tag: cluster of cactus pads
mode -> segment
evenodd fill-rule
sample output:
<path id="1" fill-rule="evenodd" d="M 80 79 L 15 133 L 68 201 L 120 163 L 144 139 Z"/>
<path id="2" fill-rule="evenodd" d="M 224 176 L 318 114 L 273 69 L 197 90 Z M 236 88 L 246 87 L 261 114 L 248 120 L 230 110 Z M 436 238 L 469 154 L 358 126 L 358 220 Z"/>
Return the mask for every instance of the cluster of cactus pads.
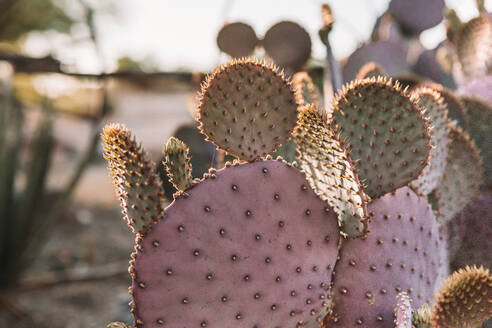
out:
<path id="1" fill-rule="evenodd" d="M 378 75 L 354 81 L 344 86 L 325 109 L 319 107 L 317 91 L 306 74 L 294 78 L 292 83 L 275 67 L 253 59 L 241 59 L 221 66 L 208 77 L 201 90 L 199 110 L 200 131 L 220 149 L 237 158 L 219 170 L 212 168 L 201 179 L 193 179 L 187 145 L 172 137 L 164 148 L 165 166 L 177 192 L 172 203 L 164 209 L 161 188 L 155 166 L 127 129 L 120 125 L 108 125 L 104 131 L 105 151 L 112 177 L 123 205 L 125 218 L 136 234 L 136 244 L 130 266 L 132 306 L 136 327 L 395 327 L 476 327 L 492 315 L 492 276 L 486 268 L 472 267 L 459 271 L 444 281 L 449 272 L 446 223 L 467 204 L 477 191 L 481 180 L 480 160 L 474 143 L 447 118 L 447 105 L 440 93 L 428 88 L 404 89 L 396 82 Z M 297 164 L 267 155 L 285 143 L 297 145 Z M 474 162 L 459 172 L 454 167 L 471 158 Z M 460 182 L 459 196 L 454 185 Z"/>

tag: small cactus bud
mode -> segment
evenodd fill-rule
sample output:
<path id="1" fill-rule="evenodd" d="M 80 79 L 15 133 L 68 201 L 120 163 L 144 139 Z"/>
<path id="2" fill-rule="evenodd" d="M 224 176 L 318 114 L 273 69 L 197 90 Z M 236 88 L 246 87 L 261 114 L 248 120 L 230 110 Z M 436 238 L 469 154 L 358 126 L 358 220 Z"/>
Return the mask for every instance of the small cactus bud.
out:
<path id="1" fill-rule="evenodd" d="M 163 153 L 165 160 L 164 164 L 170 178 L 170 181 L 178 191 L 184 191 L 191 187 L 193 178 L 192 175 L 192 168 L 191 166 L 188 147 L 180 140 L 172 136 L 168 141 L 164 148 Z"/>

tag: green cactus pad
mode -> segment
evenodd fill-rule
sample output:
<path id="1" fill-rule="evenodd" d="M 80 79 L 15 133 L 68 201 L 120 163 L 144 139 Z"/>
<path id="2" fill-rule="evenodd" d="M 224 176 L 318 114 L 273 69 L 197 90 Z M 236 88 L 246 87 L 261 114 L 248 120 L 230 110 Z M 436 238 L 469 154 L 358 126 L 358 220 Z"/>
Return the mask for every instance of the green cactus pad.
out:
<path id="1" fill-rule="evenodd" d="M 222 27 L 217 36 L 217 45 L 222 52 L 226 53 L 232 57 L 237 58 L 245 57 L 251 55 L 259 42 L 254 30 L 250 25 L 241 22 L 227 23 Z"/>
<path id="2" fill-rule="evenodd" d="M 184 191 L 192 186 L 193 179 L 192 174 L 192 167 L 190 162 L 189 151 L 188 147 L 180 140 L 172 136 L 168 141 L 164 148 L 163 153 L 165 160 L 164 164 L 170 178 L 170 181 L 178 191 Z"/>
<path id="3" fill-rule="evenodd" d="M 320 108 L 319 100 L 320 98 L 319 91 L 314 85 L 309 75 L 305 72 L 299 72 L 294 75 L 292 82 L 296 92 L 296 97 L 297 101 L 300 106 L 312 104 L 316 107 Z"/>
<path id="4" fill-rule="evenodd" d="M 339 225 L 344 235 L 351 237 L 359 237 L 366 234 L 368 222 L 365 204 L 366 197 L 362 191 L 362 187 L 353 169 L 352 163 L 343 145 L 335 134 L 326 123 L 326 117 L 319 114 L 315 107 L 312 105 L 303 107 L 300 111 L 298 125 L 294 135 L 295 141 L 298 147 L 300 166 L 312 188 L 318 196 L 332 206 L 337 214 Z"/>
<path id="5" fill-rule="evenodd" d="M 436 188 L 440 182 L 446 166 L 448 151 L 449 135 L 449 121 L 447 117 L 447 108 L 440 94 L 433 90 L 425 87 L 416 89 L 411 96 L 425 112 L 426 117 L 427 117 L 432 128 L 430 131 L 431 137 L 431 145 L 429 166 L 425 167 L 423 173 L 417 179 L 412 181 L 410 185 L 416 192 L 422 195 L 426 195 Z"/>
<path id="6" fill-rule="evenodd" d="M 204 134 L 221 149 L 244 160 L 253 161 L 273 151 L 283 142 L 288 139 L 297 121 L 297 104 L 293 87 L 274 66 L 269 66 L 256 60 L 248 59 L 244 60 L 235 60 L 221 67 L 210 75 L 202 87 L 199 111 L 200 131 Z"/>
<path id="7" fill-rule="evenodd" d="M 311 56 L 311 40 L 308 32 L 298 24 L 290 21 L 282 21 L 272 26 L 266 33 L 263 41 L 263 45 L 266 52 L 275 62 L 278 66 L 294 71 L 300 70 Z"/>
<path id="8" fill-rule="evenodd" d="M 340 134 L 342 140 L 347 140 L 350 145 L 348 149 L 358 171 L 358 176 L 367 187 L 364 191 L 372 198 L 378 197 L 406 185 L 411 181 L 417 178 L 428 163 L 430 147 L 429 129 L 421 109 L 411 99 L 405 90 L 401 89 L 398 83 L 393 83 L 391 79 L 381 77 L 352 82 L 343 88 L 334 103 L 331 121 L 331 125 L 335 132 Z"/>
<path id="9" fill-rule="evenodd" d="M 462 100 L 466 108 L 470 123 L 467 131 L 480 150 L 480 156 L 484 159 L 485 179 L 484 187 L 492 186 L 492 149 L 491 145 L 492 127 L 492 106 L 475 98 L 464 97 Z"/>
<path id="10" fill-rule="evenodd" d="M 134 232 L 141 232 L 144 227 L 149 224 L 158 220 L 161 215 L 163 210 L 160 203 L 162 194 L 159 184 L 159 178 L 155 169 L 154 163 L 149 160 L 145 152 L 136 142 L 130 131 L 125 126 L 117 124 L 106 125 L 102 136 L 105 158 L 108 162 L 108 168 L 122 206 L 125 219 Z"/>
<path id="11" fill-rule="evenodd" d="M 294 163 L 298 164 L 297 159 L 298 157 L 297 146 L 296 144 L 292 139 L 285 142 L 278 148 L 273 152 L 269 154 L 276 159 L 279 156 L 283 158 L 286 162 L 290 163 Z"/>
<path id="12" fill-rule="evenodd" d="M 492 23 L 489 17 L 485 14 L 483 14 L 470 20 L 462 26 L 457 35 L 456 52 L 461 65 L 463 74 L 470 80 L 482 77 L 488 74 L 492 66 Z"/>
<path id="13" fill-rule="evenodd" d="M 435 328 L 479 327 L 487 320 L 492 317 L 492 276 L 487 268 L 467 267 L 459 270 L 451 275 L 442 285 L 440 293 L 436 300 L 436 304 L 433 311 L 432 323 Z"/>
<path id="14" fill-rule="evenodd" d="M 385 76 L 386 74 L 384 71 L 377 63 L 373 62 L 368 62 L 361 67 L 355 78 L 355 79 L 360 80 L 367 78 L 375 77 L 376 78 L 379 76 Z"/>
<path id="15" fill-rule="evenodd" d="M 450 140 L 448 152 L 448 161 L 441 182 L 438 186 L 429 196 L 433 208 L 437 210 L 438 216 L 441 221 L 447 221 L 451 219 L 467 205 L 474 196 L 478 193 L 480 184 L 482 183 L 482 161 L 477 148 L 474 143 L 459 127 L 451 126 L 450 132 L 449 136 Z"/>

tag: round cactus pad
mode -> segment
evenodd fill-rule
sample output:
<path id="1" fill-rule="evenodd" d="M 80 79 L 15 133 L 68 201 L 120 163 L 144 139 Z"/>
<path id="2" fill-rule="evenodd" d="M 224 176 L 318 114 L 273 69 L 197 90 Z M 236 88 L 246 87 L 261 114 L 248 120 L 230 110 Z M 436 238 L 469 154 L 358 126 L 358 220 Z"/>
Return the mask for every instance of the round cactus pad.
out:
<path id="1" fill-rule="evenodd" d="M 393 41 L 381 40 L 363 45 L 352 53 L 343 67 L 343 76 L 345 81 L 350 81 L 354 79 L 361 68 L 368 62 L 374 62 L 379 65 L 389 76 L 394 76 L 409 72 L 410 70 L 409 64 L 406 61 L 407 54 L 405 49 L 402 44 Z"/>
<path id="2" fill-rule="evenodd" d="M 272 26 L 266 33 L 263 41 L 263 45 L 267 54 L 281 67 L 290 69 L 296 71 L 302 68 L 303 66 L 311 56 L 311 40 L 309 34 L 299 25 L 293 22 L 287 21 L 282 21 Z"/>
<path id="3" fill-rule="evenodd" d="M 327 310 L 326 294 L 337 255 L 339 234 L 334 211 L 315 195 L 299 170 L 281 161 L 266 160 L 227 167 L 216 172 L 187 191 L 188 195 L 177 198 L 165 211 L 165 216 L 138 240 L 131 270 L 133 281 L 132 289 L 134 312 L 137 327 L 245 327 L 295 327 L 299 325 L 317 325 Z"/>
<path id="4" fill-rule="evenodd" d="M 443 20 L 445 5 L 444 0 L 392 0 L 389 9 L 398 22 L 400 23 L 404 30 L 413 34 L 417 34 L 427 29 L 437 25 Z"/>
<path id="5" fill-rule="evenodd" d="M 419 197 L 407 186 L 368 204 L 368 211 L 373 214 L 369 227 L 371 231 L 366 237 L 344 240 L 340 252 L 340 258 L 335 267 L 333 287 L 334 314 L 325 319 L 336 323 L 328 322 L 328 326 L 353 327 L 377 327 L 394 328 L 393 313 L 396 297 L 401 292 L 406 292 L 413 301 L 414 306 L 419 307 L 422 303 L 431 300 L 440 267 L 445 264 L 440 257 L 438 224 L 425 198 Z"/>
<path id="6" fill-rule="evenodd" d="M 244 160 L 252 161 L 273 151 L 283 142 L 288 139 L 297 121 L 297 105 L 294 91 L 292 86 L 275 67 L 269 66 L 254 60 L 233 61 L 221 67 L 208 77 L 202 88 L 199 109 L 200 130 L 221 149 Z"/>
<path id="7" fill-rule="evenodd" d="M 226 53 L 232 57 L 237 58 L 245 57 L 251 55 L 259 41 L 253 29 L 250 25 L 241 22 L 227 23 L 222 27 L 217 36 L 217 45 L 222 52 Z"/>
<path id="8" fill-rule="evenodd" d="M 358 176 L 367 187 L 364 191 L 372 198 L 378 197 L 406 185 L 411 181 L 417 178 L 428 163 L 430 147 L 429 129 L 421 109 L 398 84 L 384 78 L 380 77 L 359 81 L 355 81 L 344 87 L 342 92 L 338 95 L 333 107 L 331 122 L 332 127 L 336 133 L 340 133 L 341 140 L 346 140 L 350 146 L 348 150 L 358 172 Z"/>

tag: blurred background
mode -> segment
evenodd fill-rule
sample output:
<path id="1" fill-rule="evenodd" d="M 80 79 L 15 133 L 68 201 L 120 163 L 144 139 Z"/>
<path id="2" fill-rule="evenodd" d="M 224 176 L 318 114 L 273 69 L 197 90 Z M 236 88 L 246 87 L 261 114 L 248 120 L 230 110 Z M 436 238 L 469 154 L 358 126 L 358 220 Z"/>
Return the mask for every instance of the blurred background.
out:
<path id="1" fill-rule="evenodd" d="M 99 134 L 105 122 L 121 122 L 131 129 L 156 163 L 160 160 L 163 144 L 173 134 L 188 142 L 194 156 L 194 168 L 200 174 L 214 164 L 216 153 L 214 147 L 205 143 L 194 128 L 194 109 L 197 91 L 204 75 L 231 57 L 219 49 L 216 37 L 224 24 L 239 21 L 251 26 L 260 40 L 275 23 L 288 20 L 299 24 L 311 36 L 310 56 L 300 66 L 316 77 L 322 66 L 327 50 L 318 36 L 322 23 L 320 12 L 322 1 L 268 0 L 211 0 L 207 1 L 131 0 L 0 0 L 0 262 L 0 327 L 103 327 L 110 321 L 130 321 L 128 288 L 130 280 L 127 270 L 134 237 L 121 219 L 121 211 L 102 156 Z M 329 37 L 335 58 L 344 64 L 353 52 L 367 42 L 394 38 L 378 30 L 387 15 L 390 0 L 327 1 L 332 7 L 335 23 Z M 445 22 L 441 22 L 413 36 L 413 41 L 405 44 L 405 52 L 387 54 L 409 65 L 399 73 L 415 72 L 419 56 L 426 51 L 435 53 L 446 37 Z M 462 21 L 467 21 L 478 14 L 475 0 L 445 0 L 446 8 L 455 10 Z M 429 76 L 453 89 L 454 82 Z M 257 47 L 253 53 L 262 57 L 269 55 Z M 409 31 L 396 31 L 398 35 L 408 36 Z M 298 69 L 285 66 L 287 74 Z M 345 79 L 351 73 L 344 68 Z M 173 194 L 168 185 L 168 198 Z M 490 0 L 484 4 L 490 10 Z"/>

